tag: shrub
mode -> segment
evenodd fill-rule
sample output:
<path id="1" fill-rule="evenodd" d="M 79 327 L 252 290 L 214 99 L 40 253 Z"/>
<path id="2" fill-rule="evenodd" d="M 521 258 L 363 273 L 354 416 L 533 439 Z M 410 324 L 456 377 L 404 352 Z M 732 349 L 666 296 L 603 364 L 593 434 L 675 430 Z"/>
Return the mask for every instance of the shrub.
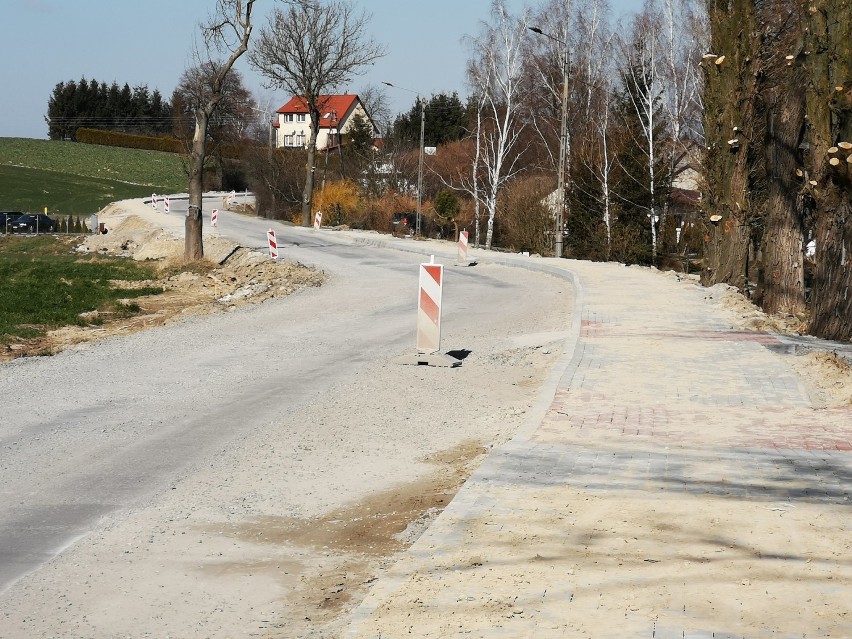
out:
<path id="1" fill-rule="evenodd" d="M 370 229 L 386 233 L 393 232 L 392 218 L 394 213 L 415 210 L 416 202 L 413 198 L 389 191 L 378 198 L 362 201 L 356 215 L 349 224 L 354 228 Z"/>
<path id="2" fill-rule="evenodd" d="M 79 143 L 158 151 L 173 153 L 180 153 L 184 151 L 183 143 L 175 137 L 160 137 L 137 135 L 113 131 L 83 128 L 79 128 L 76 132 L 76 139 Z"/>
<path id="3" fill-rule="evenodd" d="M 356 183 L 350 180 L 327 181 L 320 191 L 315 194 L 313 202 L 313 209 L 323 211 L 323 222 L 327 225 L 347 224 L 351 226 L 354 220 L 358 218 L 358 214 L 360 198 L 360 191 Z"/>
<path id="4" fill-rule="evenodd" d="M 494 244 L 511 250 L 553 255 L 553 238 L 552 231 L 554 219 L 546 202 L 547 197 L 553 190 L 550 178 L 535 177 L 516 181 L 501 196 L 495 221 Z"/>

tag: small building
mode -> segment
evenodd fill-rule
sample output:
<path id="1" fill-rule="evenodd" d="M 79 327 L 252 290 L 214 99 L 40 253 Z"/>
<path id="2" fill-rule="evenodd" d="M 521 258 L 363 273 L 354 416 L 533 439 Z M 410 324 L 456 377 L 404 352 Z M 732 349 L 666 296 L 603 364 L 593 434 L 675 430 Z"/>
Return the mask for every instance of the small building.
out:
<path id="1" fill-rule="evenodd" d="M 325 95 L 320 97 L 320 117 L 316 147 L 318 151 L 329 151 L 339 147 L 346 134 L 351 128 L 353 115 L 358 114 L 373 128 L 373 137 L 376 137 L 376 127 L 357 95 L 344 94 L 342 95 Z M 274 121 L 276 147 L 295 148 L 306 148 L 310 139 L 310 115 L 304 99 L 300 97 L 293 97 L 277 111 L 277 117 Z"/>

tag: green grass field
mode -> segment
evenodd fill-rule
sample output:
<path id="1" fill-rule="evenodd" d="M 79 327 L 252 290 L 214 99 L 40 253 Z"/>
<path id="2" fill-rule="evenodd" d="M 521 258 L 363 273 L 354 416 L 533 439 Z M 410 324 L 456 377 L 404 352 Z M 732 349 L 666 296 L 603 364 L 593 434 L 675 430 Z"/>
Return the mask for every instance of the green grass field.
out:
<path id="1" fill-rule="evenodd" d="M 164 193 L 186 192 L 187 180 L 180 156 L 168 153 L 54 141 L 13 138 L 0 138 L 0 210 L 17 210 L 40 212 L 48 207 L 48 213 L 85 215 L 96 212 L 113 201 L 149 195 L 153 192 Z"/>
<path id="2" fill-rule="evenodd" d="M 146 295 L 162 293 L 162 288 L 150 287 L 129 290 L 112 287 L 110 280 L 136 281 L 150 279 L 155 276 L 153 268 L 127 259 L 95 255 L 82 256 L 72 251 L 73 243 L 67 239 L 52 237 L 0 237 L 0 344 L 12 342 L 19 338 L 36 337 L 51 329 L 66 325 L 100 324 L 100 318 L 84 319 L 80 314 L 97 310 L 109 313 L 110 317 L 132 316 L 140 310 L 136 304 L 120 301 Z"/>

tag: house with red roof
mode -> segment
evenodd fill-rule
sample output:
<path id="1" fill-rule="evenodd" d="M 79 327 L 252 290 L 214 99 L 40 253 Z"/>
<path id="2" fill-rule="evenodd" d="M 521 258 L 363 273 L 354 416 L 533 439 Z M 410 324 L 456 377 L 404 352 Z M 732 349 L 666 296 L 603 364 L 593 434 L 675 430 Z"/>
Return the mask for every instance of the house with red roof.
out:
<path id="1" fill-rule="evenodd" d="M 316 149 L 320 151 L 327 151 L 337 148 L 352 125 L 352 119 L 355 114 L 360 114 L 363 119 L 372 126 L 374 137 L 376 136 L 376 127 L 357 95 L 351 94 L 325 95 L 320 97 L 320 116 Z M 298 96 L 292 98 L 276 112 L 277 117 L 273 124 L 276 130 L 276 147 L 306 148 L 310 139 L 310 114 L 304 99 Z"/>

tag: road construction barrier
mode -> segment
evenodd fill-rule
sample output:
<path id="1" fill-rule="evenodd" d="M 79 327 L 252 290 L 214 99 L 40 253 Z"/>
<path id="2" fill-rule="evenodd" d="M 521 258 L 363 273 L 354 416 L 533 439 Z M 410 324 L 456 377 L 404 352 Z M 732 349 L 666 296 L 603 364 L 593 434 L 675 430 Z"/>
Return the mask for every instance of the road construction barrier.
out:
<path id="1" fill-rule="evenodd" d="M 458 249 L 458 262 L 461 263 L 466 264 L 468 260 L 468 233 L 466 230 L 461 232 L 459 236 Z"/>
<path id="2" fill-rule="evenodd" d="M 169 213 L 170 211 L 170 201 L 169 196 L 163 196 L 164 205 L 164 209 L 165 213 Z"/>
<path id="3" fill-rule="evenodd" d="M 418 353 L 435 353 L 440 349 L 441 329 L 441 315 L 443 272 L 443 265 L 434 264 L 434 255 L 430 263 L 420 264 L 419 285 L 419 298 L 417 328 L 417 347 Z"/>
<path id="4" fill-rule="evenodd" d="M 315 215 L 314 220 L 314 229 L 318 231 L 321 227 L 322 223 L 322 211 L 318 210 Z"/>
<path id="5" fill-rule="evenodd" d="M 157 194 L 153 193 L 151 197 L 151 207 L 156 210 L 158 205 L 158 201 Z"/>
<path id="6" fill-rule="evenodd" d="M 213 209 L 211 213 L 211 226 L 215 227 L 217 226 L 218 216 L 218 209 Z"/>
<path id="7" fill-rule="evenodd" d="M 267 234 L 269 253 L 270 258 L 274 260 L 278 260 L 278 247 L 276 239 L 275 231 L 273 229 L 269 229 Z"/>

